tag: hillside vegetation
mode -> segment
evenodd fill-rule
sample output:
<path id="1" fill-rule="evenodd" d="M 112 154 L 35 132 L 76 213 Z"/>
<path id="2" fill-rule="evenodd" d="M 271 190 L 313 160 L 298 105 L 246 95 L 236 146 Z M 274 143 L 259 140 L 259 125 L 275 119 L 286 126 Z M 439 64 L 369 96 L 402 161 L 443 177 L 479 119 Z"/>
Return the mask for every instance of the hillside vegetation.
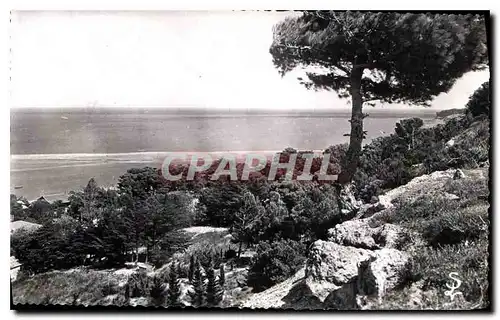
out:
<path id="1" fill-rule="evenodd" d="M 13 303 L 50 304 L 126 305 L 214 307 L 372 309 L 463 309 L 488 307 L 489 178 L 490 122 L 484 86 L 471 98 L 465 114 L 447 118 L 443 124 L 425 129 L 422 119 L 414 118 L 398 122 L 392 135 L 379 138 L 364 147 L 350 194 L 341 194 L 335 184 L 316 181 L 286 181 L 281 173 L 275 181 L 265 180 L 265 168 L 246 182 L 210 181 L 210 172 L 190 183 L 168 182 L 153 168 L 131 169 L 120 177 L 116 190 L 102 189 L 92 178 L 83 190 L 73 192 L 66 203 L 40 200 L 30 204 L 11 195 L 11 214 L 14 220 L 40 224 L 39 229 L 13 232 L 11 242 L 11 254 L 22 264 L 17 279 L 12 283 Z M 329 172 L 337 173 L 345 160 L 346 145 L 328 147 L 325 151 L 332 154 Z M 449 273 L 456 273 L 461 282 L 458 291 L 463 292 L 452 300 L 445 293 L 454 282 Z M 300 151 L 295 174 L 301 170 L 304 160 Z M 282 157 L 298 151 L 288 148 Z"/>

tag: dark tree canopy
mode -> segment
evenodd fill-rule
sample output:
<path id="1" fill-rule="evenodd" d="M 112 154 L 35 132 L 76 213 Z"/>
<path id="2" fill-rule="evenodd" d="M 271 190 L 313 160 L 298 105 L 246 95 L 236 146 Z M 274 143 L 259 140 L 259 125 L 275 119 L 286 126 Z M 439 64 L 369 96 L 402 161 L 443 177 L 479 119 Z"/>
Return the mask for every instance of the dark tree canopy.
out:
<path id="1" fill-rule="evenodd" d="M 363 100 L 377 100 L 392 103 L 424 104 L 440 93 L 448 91 L 457 79 L 467 72 L 485 68 L 487 63 L 486 31 L 484 17 L 477 15 L 390 13 L 317 11 L 305 12 L 300 16 L 285 19 L 274 27 L 274 38 L 270 51 L 275 65 L 282 75 L 299 66 L 321 68 L 317 73 L 312 71 L 307 73 L 309 79 L 303 82 L 308 88 L 336 90 L 340 97 L 349 97 L 349 76 L 356 64 L 372 72 L 370 76 L 365 75 L 362 80 L 362 92 Z"/>

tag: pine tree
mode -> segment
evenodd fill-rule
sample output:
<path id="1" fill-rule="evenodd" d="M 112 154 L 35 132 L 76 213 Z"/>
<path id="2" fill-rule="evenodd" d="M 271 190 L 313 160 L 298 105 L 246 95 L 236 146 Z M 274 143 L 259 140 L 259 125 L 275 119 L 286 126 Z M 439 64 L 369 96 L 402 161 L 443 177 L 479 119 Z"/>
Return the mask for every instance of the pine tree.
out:
<path id="1" fill-rule="evenodd" d="M 469 14 L 446 14 L 430 13 L 305 11 L 300 15 L 285 19 L 273 28 L 274 37 L 270 50 L 275 65 L 282 76 L 296 68 L 318 67 L 318 72 L 307 72 L 307 79 L 297 78 L 307 88 L 333 90 L 342 98 L 350 98 L 352 106 L 350 141 L 338 182 L 345 185 L 352 180 L 358 166 L 364 137 L 363 120 L 366 116 L 363 110 L 363 105 L 375 101 L 386 103 L 404 103 L 418 105 L 428 104 L 436 96 L 443 92 L 449 91 L 455 82 L 467 72 L 486 68 L 488 61 L 486 23 L 484 16 Z"/>
<path id="2" fill-rule="evenodd" d="M 189 292 L 190 297 L 192 306 L 196 307 L 200 307 L 204 305 L 205 299 L 205 292 L 204 277 L 202 273 L 200 264 L 196 261 L 194 265 L 193 278 L 191 282 L 192 286 L 193 286 L 193 290 Z"/>
<path id="3" fill-rule="evenodd" d="M 178 266 L 176 269 L 176 265 L 172 262 L 170 266 L 169 274 L 168 289 L 168 294 L 167 298 L 168 306 L 172 307 L 176 307 L 181 306 L 180 297 L 181 293 L 179 281 L 178 276 Z"/>
<path id="4" fill-rule="evenodd" d="M 195 266 L 195 259 L 193 255 L 191 255 L 190 260 L 189 268 L 188 273 L 188 277 L 190 284 L 193 280 L 193 278 Z"/>
<path id="5" fill-rule="evenodd" d="M 153 284 L 150 290 L 151 303 L 155 306 L 163 306 L 165 302 L 165 284 L 162 278 L 155 276 L 153 280 Z"/>
<path id="6" fill-rule="evenodd" d="M 216 279 L 212 261 L 210 260 L 208 265 L 209 265 L 206 271 L 207 280 L 206 299 L 207 305 L 213 307 L 213 306 L 217 306 L 221 300 L 222 296 L 221 288 L 220 287 L 219 283 Z"/>

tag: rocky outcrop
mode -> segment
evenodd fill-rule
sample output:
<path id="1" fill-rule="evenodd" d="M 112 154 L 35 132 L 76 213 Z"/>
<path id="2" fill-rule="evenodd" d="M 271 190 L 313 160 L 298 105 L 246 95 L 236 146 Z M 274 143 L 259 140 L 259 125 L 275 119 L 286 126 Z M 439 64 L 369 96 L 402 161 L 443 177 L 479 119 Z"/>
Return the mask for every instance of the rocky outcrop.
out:
<path id="1" fill-rule="evenodd" d="M 452 200 L 459 200 L 459 196 L 443 191 L 444 187 L 452 180 L 457 170 L 451 169 L 418 177 L 403 186 L 393 189 L 378 197 L 378 202 L 362 206 L 354 218 L 339 224 L 329 230 L 327 241 L 319 240 L 312 244 L 305 268 L 300 274 L 267 290 L 252 296 L 249 303 L 243 305 L 258 308 L 338 309 L 379 309 L 382 304 L 405 279 L 405 275 L 412 250 L 421 245 L 422 239 L 414 233 L 398 225 L 387 223 L 392 215 L 397 213 L 397 207 L 392 204 L 409 197 L 417 197 L 424 195 L 446 198 Z M 475 177 L 485 179 L 484 169 L 466 170 L 465 179 Z M 411 296 L 418 297 L 420 289 L 414 287 Z M 420 302 L 412 298 L 411 304 L 418 306 Z"/>
<path id="2" fill-rule="evenodd" d="M 404 230 L 399 226 L 391 224 L 385 224 L 378 227 L 371 227 L 369 219 L 360 219 L 358 220 L 350 220 L 336 226 L 329 230 L 329 240 L 342 245 L 373 250 L 384 248 L 396 248 L 401 234 Z"/>
<path id="3" fill-rule="evenodd" d="M 313 295 L 323 302 L 331 292 L 340 289 L 344 285 L 353 281 L 358 276 L 358 264 L 370 258 L 370 252 L 367 250 L 353 247 L 343 246 L 334 242 L 318 240 L 313 245 L 310 251 L 306 266 L 305 279 L 305 283 Z"/>
<path id="4" fill-rule="evenodd" d="M 396 249 L 399 235 L 403 230 L 398 226 L 387 224 L 377 227 L 371 227 L 368 219 L 345 221 L 329 231 L 329 241 L 318 240 L 311 246 L 306 264 L 305 270 L 300 270 L 294 277 L 267 290 L 252 296 L 243 306 L 254 308 L 287 308 L 310 309 L 362 309 L 366 307 L 364 303 L 366 297 L 378 299 L 382 297 L 390 290 L 399 284 L 401 279 L 400 274 L 404 269 L 409 258 L 407 254 Z"/>
<path id="5" fill-rule="evenodd" d="M 306 269 L 306 276 L 303 281 L 307 286 L 314 297 L 323 302 L 323 308 L 332 309 L 363 309 L 362 301 L 365 296 L 380 298 L 400 283 L 400 274 L 407 264 L 408 254 L 389 247 L 374 251 L 339 245 L 332 242 L 324 242 L 319 244 L 315 242 L 316 255 L 324 258 L 320 261 L 309 259 Z M 316 272 L 308 272 L 309 269 Z"/>

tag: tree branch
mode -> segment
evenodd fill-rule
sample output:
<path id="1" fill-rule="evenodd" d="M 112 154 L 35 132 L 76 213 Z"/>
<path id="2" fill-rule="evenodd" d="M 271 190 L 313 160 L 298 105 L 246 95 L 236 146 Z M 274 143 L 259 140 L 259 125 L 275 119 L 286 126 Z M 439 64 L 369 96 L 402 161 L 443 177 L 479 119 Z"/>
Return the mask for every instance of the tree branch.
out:
<path id="1" fill-rule="evenodd" d="M 344 67 L 338 64 L 333 65 L 338 69 L 346 73 L 346 75 L 349 75 L 351 71 Z"/>
<path id="2" fill-rule="evenodd" d="M 380 68 L 380 65 L 379 65 L 375 63 L 365 63 L 363 64 L 356 64 L 353 66 L 353 70 L 355 68 L 362 68 L 371 69 Z"/>

